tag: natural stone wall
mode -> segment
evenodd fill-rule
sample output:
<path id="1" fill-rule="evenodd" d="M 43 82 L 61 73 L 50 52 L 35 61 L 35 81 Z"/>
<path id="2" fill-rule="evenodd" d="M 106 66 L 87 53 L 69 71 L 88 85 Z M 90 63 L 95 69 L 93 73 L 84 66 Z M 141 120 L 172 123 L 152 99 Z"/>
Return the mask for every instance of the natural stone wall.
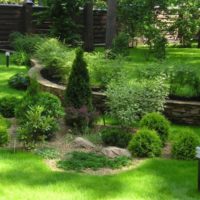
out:
<path id="1" fill-rule="evenodd" d="M 168 118 L 170 120 L 173 122 L 181 124 L 200 125 L 200 102 L 181 101 L 169 100 L 168 100 L 166 104 L 166 107 L 164 113 Z M 40 73 L 42 67 L 37 61 L 33 59 L 32 62 L 32 67 L 29 72 L 29 76 L 33 78 L 33 77 L 37 78 L 38 82 L 40 85 L 42 90 L 45 91 L 55 94 L 57 96 L 63 101 L 64 97 L 64 95 L 65 87 L 51 82 L 43 78 Z M 104 93 L 98 92 L 93 92 L 93 101 L 94 105 L 98 111 L 103 112 L 106 110 L 106 106 L 105 102 L 106 100 L 106 96 Z"/>
<path id="2" fill-rule="evenodd" d="M 166 105 L 165 114 L 172 122 L 181 124 L 200 125 L 200 102 L 182 101 L 168 100 Z"/>
<path id="3" fill-rule="evenodd" d="M 43 67 L 41 66 L 37 60 L 33 59 L 31 61 L 32 66 L 33 66 L 29 71 L 28 73 L 30 78 L 36 78 L 39 84 L 41 89 L 44 91 L 49 92 L 57 96 L 61 99 L 62 103 L 64 100 L 65 90 L 65 86 L 62 86 L 51 82 L 46 79 L 43 78 L 40 72 L 41 71 Z M 92 92 L 93 98 L 93 103 L 95 107 L 98 111 L 103 112 L 106 110 L 105 102 L 106 98 L 106 96 L 104 93 L 98 92 Z"/>

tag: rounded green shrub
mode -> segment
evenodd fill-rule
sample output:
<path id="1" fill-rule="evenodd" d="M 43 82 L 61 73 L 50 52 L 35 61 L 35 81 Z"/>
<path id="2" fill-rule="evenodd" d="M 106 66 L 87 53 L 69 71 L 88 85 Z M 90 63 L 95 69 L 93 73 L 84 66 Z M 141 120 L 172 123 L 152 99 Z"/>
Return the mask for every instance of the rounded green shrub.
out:
<path id="1" fill-rule="evenodd" d="M 15 89 L 22 90 L 26 90 L 27 88 L 30 84 L 30 80 L 27 74 L 25 74 L 21 72 L 22 73 L 18 73 L 11 77 L 8 82 L 9 86 Z"/>
<path id="2" fill-rule="evenodd" d="M 200 139 L 193 131 L 188 129 L 178 135 L 172 145 L 172 156 L 177 159 L 184 160 L 190 160 L 195 159 L 196 149 L 196 147 L 200 145 Z"/>
<path id="3" fill-rule="evenodd" d="M 31 105 L 32 106 L 40 106 L 44 107 L 43 116 L 48 116 L 56 118 L 54 119 L 58 119 L 64 114 L 60 99 L 56 96 L 46 92 L 39 92 L 38 94 L 31 96 L 28 94 L 26 95 L 16 107 L 15 112 L 16 118 L 23 120 L 25 119 L 25 116 Z"/>
<path id="4" fill-rule="evenodd" d="M 117 128 L 105 128 L 101 133 L 103 143 L 106 145 L 113 146 L 122 147 L 120 148 L 125 148 L 129 145 L 128 144 L 132 138 L 132 134 L 124 131 L 124 130 Z"/>
<path id="5" fill-rule="evenodd" d="M 128 148 L 133 155 L 133 156 L 140 157 L 155 157 L 160 155 L 161 153 L 162 144 L 160 139 L 155 130 L 149 130 L 145 128 L 140 130 L 133 136 L 133 137 L 128 146 Z"/>
<path id="6" fill-rule="evenodd" d="M 18 105 L 20 101 L 18 98 L 10 96 L 7 96 L 0 99 L 0 113 L 3 117 L 10 118 L 14 117 L 15 115 L 15 109 L 16 105 Z"/>
<path id="7" fill-rule="evenodd" d="M 15 64 L 19 66 L 23 65 L 30 66 L 30 57 L 27 53 L 23 51 L 21 51 L 13 53 L 11 57 L 11 61 Z"/>
<path id="8" fill-rule="evenodd" d="M 146 115 L 145 115 L 140 122 L 140 127 L 143 128 L 147 128 L 151 130 L 155 130 L 157 132 L 161 139 L 163 144 L 163 146 L 168 138 L 170 125 L 170 124 L 168 120 L 162 115 L 158 113 L 150 113 Z"/>

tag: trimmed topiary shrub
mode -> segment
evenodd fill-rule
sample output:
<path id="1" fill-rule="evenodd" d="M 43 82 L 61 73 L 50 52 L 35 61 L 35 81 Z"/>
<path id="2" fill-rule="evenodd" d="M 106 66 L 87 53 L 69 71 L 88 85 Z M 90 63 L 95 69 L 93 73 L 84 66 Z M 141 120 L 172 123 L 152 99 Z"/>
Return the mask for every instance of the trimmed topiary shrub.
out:
<path id="1" fill-rule="evenodd" d="M 140 122 L 140 127 L 142 128 L 146 127 L 145 128 L 152 130 L 155 130 L 157 132 L 161 139 L 163 144 L 163 146 L 168 138 L 169 131 L 170 125 L 169 121 L 162 115 L 158 113 L 150 113 L 146 115 L 145 115 Z"/>
<path id="2" fill-rule="evenodd" d="M 30 80 L 27 74 L 22 73 L 18 73 L 16 74 L 10 78 L 8 82 L 10 87 L 11 87 L 15 89 L 22 90 L 26 90 L 27 88 L 30 84 Z"/>
<path id="3" fill-rule="evenodd" d="M 0 113 L 3 117 L 10 118 L 14 117 L 15 115 L 15 109 L 16 105 L 18 105 L 20 101 L 18 98 L 14 97 L 6 96 L 8 97 L 4 97 L 0 99 Z"/>
<path id="4" fill-rule="evenodd" d="M 66 117 L 66 123 L 70 122 L 70 124 L 68 125 L 78 126 L 78 128 L 82 128 L 78 125 L 81 124 L 81 126 L 87 126 L 91 123 L 89 122 L 88 124 L 88 120 L 83 118 L 81 119 L 82 121 L 81 123 L 76 123 L 76 119 L 74 121 L 75 123 L 71 123 L 71 115 L 69 114 L 72 109 L 76 109 L 78 110 L 84 107 L 87 111 L 89 114 L 92 110 L 92 99 L 89 76 L 87 68 L 87 64 L 84 59 L 83 56 L 83 50 L 81 49 L 77 49 L 76 53 L 76 57 L 73 64 L 71 73 L 69 79 L 67 88 L 65 94 Z M 86 122 L 84 123 L 82 122 L 84 121 Z M 73 118 L 74 119 L 74 115 Z"/>
<path id="5" fill-rule="evenodd" d="M 130 133 L 126 132 L 121 129 L 117 128 L 104 128 L 106 129 L 102 130 L 101 134 L 103 143 L 106 145 L 113 146 L 122 147 L 120 148 L 125 148 L 127 147 L 129 143 L 132 138 L 133 135 Z"/>
<path id="6" fill-rule="evenodd" d="M 172 156 L 177 159 L 184 160 L 191 160 L 195 159 L 196 151 L 196 147 L 200 145 L 200 139 L 193 131 L 188 129 L 183 132 L 179 134 L 175 141 L 173 142 L 172 147 Z"/>
<path id="7" fill-rule="evenodd" d="M 139 130 L 133 137 L 129 144 L 128 148 L 133 155 L 133 156 L 140 157 L 155 157 L 160 155 L 161 154 L 161 150 L 162 144 L 160 139 L 156 132 L 157 131 L 149 130 L 144 128 L 144 129 Z"/>

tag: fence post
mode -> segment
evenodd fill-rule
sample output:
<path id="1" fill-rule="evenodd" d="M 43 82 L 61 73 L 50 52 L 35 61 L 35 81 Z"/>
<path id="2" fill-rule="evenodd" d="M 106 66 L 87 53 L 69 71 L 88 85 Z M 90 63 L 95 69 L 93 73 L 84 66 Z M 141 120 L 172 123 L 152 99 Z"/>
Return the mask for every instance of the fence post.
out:
<path id="1" fill-rule="evenodd" d="M 84 50 L 89 52 L 94 50 L 94 40 L 93 23 L 94 23 L 93 20 L 93 0 L 91 0 L 85 4 L 83 12 L 84 16 Z"/>
<path id="2" fill-rule="evenodd" d="M 23 13 L 24 20 L 23 18 L 24 24 L 24 33 L 31 34 L 32 32 L 32 18 L 33 8 L 33 4 L 32 0 L 25 0 L 23 4 L 23 9 L 24 15 Z"/>

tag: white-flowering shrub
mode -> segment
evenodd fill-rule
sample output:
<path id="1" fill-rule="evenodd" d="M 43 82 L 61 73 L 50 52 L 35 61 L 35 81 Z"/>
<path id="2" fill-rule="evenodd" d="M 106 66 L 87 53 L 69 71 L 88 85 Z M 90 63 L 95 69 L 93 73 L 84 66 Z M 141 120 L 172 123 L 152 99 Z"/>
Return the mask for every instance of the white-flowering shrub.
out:
<path id="1" fill-rule="evenodd" d="M 117 119 L 124 125 L 129 125 L 134 123 L 141 119 L 147 113 L 163 111 L 166 100 L 169 94 L 169 85 L 165 82 L 165 77 L 161 76 L 158 77 L 153 80 L 148 80 L 144 79 L 139 81 L 137 80 L 133 80 L 128 82 L 124 76 L 121 76 L 118 80 L 114 80 L 109 83 L 106 93 L 108 98 L 107 103 L 110 109 L 111 116 Z"/>

